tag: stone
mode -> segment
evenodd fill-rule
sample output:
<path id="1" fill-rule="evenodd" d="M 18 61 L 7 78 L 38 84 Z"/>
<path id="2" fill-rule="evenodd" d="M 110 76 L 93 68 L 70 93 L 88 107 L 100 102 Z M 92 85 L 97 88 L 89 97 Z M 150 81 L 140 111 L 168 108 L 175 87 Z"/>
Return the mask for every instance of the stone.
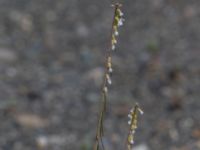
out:
<path id="1" fill-rule="evenodd" d="M 134 146 L 132 150 L 149 150 L 148 146 L 145 144 L 141 144 L 137 146 Z"/>
<path id="2" fill-rule="evenodd" d="M 13 62 L 17 60 L 17 54 L 12 50 L 5 48 L 0 47 L 0 61 L 5 62 Z"/>

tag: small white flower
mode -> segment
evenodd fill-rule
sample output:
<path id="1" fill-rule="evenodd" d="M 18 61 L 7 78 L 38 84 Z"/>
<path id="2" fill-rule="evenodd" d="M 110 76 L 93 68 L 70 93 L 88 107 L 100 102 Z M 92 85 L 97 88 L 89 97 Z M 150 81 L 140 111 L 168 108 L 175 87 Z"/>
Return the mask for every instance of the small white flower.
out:
<path id="1" fill-rule="evenodd" d="M 109 73 L 112 73 L 113 71 L 113 69 L 111 67 L 108 69 Z"/>
<path id="2" fill-rule="evenodd" d="M 104 87 L 104 92 L 107 93 L 108 92 L 108 88 L 106 87 Z"/>
<path id="3" fill-rule="evenodd" d="M 130 113 L 133 113 L 134 109 L 132 108 L 130 111 Z"/>
<path id="4" fill-rule="evenodd" d="M 119 19 L 118 24 L 118 26 L 122 26 L 123 24 L 123 19 L 121 19 L 123 18 Z"/>
<path id="5" fill-rule="evenodd" d="M 115 45 L 112 45 L 112 50 L 115 50 Z"/>
<path id="6" fill-rule="evenodd" d="M 128 123 L 129 126 L 131 124 L 131 120 L 129 120 Z"/>
<path id="7" fill-rule="evenodd" d="M 112 82 L 111 79 L 109 75 L 110 74 L 106 74 L 106 78 L 109 85 L 110 84 L 111 86 Z"/>
<path id="8" fill-rule="evenodd" d="M 132 115 L 130 114 L 128 114 L 128 118 L 132 119 Z"/>
<path id="9" fill-rule="evenodd" d="M 134 141 L 132 140 L 131 139 L 130 144 L 134 144 Z"/>
<path id="10" fill-rule="evenodd" d="M 118 8 L 117 10 L 119 14 L 119 16 L 123 16 L 124 15 L 120 9 Z"/>
<path id="11" fill-rule="evenodd" d="M 134 134 L 135 132 L 135 130 L 132 130 L 131 133 Z"/>
<path id="12" fill-rule="evenodd" d="M 111 86 L 112 82 L 110 78 L 108 79 L 107 80 L 108 84 L 110 84 Z"/>
<path id="13" fill-rule="evenodd" d="M 117 42 L 117 41 L 114 35 L 113 34 L 112 40 L 112 44 L 116 44 Z"/>
<path id="14" fill-rule="evenodd" d="M 118 33 L 120 32 L 116 31 L 113 33 L 117 36 L 120 34 Z"/>
<path id="15" fill-rule="evenodd" d="M 140 109 L 137 110 L 139 111 L 142 116 L 144 113 L 141 109 Z"/>
<path id="16" fill-rule="evenodd" d="M 123 14 L 124 16 L 123 12 L 120 11 L 119 14 L 122 18 Z"/>

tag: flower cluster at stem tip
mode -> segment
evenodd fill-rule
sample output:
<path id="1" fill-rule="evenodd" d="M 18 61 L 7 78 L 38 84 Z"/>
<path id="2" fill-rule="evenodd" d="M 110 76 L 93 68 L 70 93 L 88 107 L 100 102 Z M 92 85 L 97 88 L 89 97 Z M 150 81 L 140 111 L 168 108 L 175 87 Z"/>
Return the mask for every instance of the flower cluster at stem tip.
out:
<path id="1" fill-rule="evenodd" d="M 123 17 L 124 14 L 122 12 L 120 8 L 121 6 L 121 4 L 117 4 L 115 5 L 116 7 L 115 14 L 114 16 L 113 29 L 111 44 L 111 49 L 114 50 L 115 50 L 117 42 L 116 37 L 117 36 L 119 35 L 118 28 L 119 27 L 123 25 L 123 23 L 125 20 Z"/>

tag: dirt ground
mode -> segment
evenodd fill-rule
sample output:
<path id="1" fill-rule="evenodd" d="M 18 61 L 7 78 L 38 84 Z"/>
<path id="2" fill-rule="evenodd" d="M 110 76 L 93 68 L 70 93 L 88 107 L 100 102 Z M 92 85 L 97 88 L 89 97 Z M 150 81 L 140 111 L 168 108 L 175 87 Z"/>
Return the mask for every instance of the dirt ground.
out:
<path id="1" fill-rule="evenodd" d="M 112 1 L 86 0 L 0 0 L 0 121 L 0 150 L 90 150 L 94 141 L 98 113 L 104 61 L 108 43 L 113 13 L 113 9 L 110 5 Z M 200 0 L 124 0 L 122 9 L 126 20 L 124 25 L 120 30 L 120 35 L 116 51 L 113 55 L 113 66 L 114 72 L 112 78 L 113 84 L 109 89 L 108 111 L 106 115 L 104 144 L 107 150 L 123 150 L 128 130 L 127 115 L 132 106 L 138 101 L 145 114 L 139 117 L 139 126 L 136 133 L 135 150 L 200 150 L 200 66 Z"/>

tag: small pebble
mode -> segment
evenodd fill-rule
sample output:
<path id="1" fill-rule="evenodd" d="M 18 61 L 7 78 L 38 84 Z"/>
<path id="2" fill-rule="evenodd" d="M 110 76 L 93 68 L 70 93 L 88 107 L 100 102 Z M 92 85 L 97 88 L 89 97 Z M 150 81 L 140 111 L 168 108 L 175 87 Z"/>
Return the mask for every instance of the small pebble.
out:
<path id="1" fill-rule="evenodd" d="M 148 146 L 145 144 L 141 144 L 139 145 L 134 147 L 132 150 L 149 150 Z"/>

